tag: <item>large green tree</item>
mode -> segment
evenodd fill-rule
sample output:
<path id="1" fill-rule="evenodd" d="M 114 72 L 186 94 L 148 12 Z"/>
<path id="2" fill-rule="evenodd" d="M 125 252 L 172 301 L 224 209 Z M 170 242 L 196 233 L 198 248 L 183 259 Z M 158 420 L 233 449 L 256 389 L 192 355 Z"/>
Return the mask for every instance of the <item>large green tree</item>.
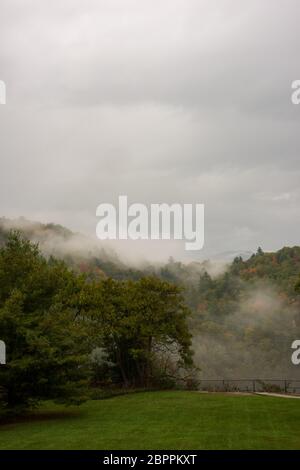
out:
<path id="1" fill-rule="evenodd" d="M 63 263 L 53 259 L 47 260 L 40 253 L 38 247 L 22 237 L 18 232 L 12 232 L 6 244 L 0 251 L 0 337 L 6 344 L 7 364 L 0 367 L 0 401 L 3 409 L 9 410 L 27 407 L 44 398 L 51 398 L 66 402 L 80 402 L 84 397 L 84 387 L 86 376 L 87 331 L 75 308 L 63 301 L 79 288 L 79 280 Z"/>
<path id="2" fill-rule="evenodd" d="M 180 288 L 167 282 L 154 277 L 146 277 L 135 282 L 131 281 L 120 282 L 109 279 L 97 284 L 87 286 L 88 292 L 85 296 L 85 313 L 89 315 L 94 325 L 94 334 L 101 336 L 102 344 L 108 355 L 109 360 L 115 364 L 115 371 L 118 371 L 121 380 L 125 386 L 133 385 L 146 387 L 153 384 L 156 374 L 161 372 L 162 357 L 165 363 L 171 363 L 176 371 L 193 368 L 191 345 L 191 336 L 188 330 L 187 321 L 190 311 L 186 306 Z M 165 367 L 166 376 L 170 371 Z"/>

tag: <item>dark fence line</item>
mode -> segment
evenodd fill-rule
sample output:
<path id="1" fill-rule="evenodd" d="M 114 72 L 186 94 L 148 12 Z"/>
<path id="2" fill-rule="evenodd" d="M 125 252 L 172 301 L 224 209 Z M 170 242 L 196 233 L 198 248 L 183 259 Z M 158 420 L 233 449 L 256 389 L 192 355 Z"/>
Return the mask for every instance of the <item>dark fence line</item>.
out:
<path id="1" fill-rule="evenodd" d="M 199 390 L 208 391 L 227 391 L 250 392 L 260 392 L 279 393 L 296 394 L 300 393 L 300 379 L 277 379 L 261 378 L 225 379 L 201 379 L 199 385 Z"/>

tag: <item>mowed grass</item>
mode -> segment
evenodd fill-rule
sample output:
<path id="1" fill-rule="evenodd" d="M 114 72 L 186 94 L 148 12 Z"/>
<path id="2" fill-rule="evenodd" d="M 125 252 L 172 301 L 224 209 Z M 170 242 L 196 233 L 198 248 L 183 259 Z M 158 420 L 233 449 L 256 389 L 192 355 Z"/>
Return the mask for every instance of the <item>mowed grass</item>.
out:
<path id="1" fill-rule="evenodd" d="M 47 403 L 30 417 L 18 423 L 0 425 L 0 449 L 123 449 L 169 449 L 300 449 L 300 400 L 258 396 L 215 394 L 202 394 L 197 392 L 169 391 L 131 394 L 99 401 L 90 401 L 78 408 L 67 408 Z"/>

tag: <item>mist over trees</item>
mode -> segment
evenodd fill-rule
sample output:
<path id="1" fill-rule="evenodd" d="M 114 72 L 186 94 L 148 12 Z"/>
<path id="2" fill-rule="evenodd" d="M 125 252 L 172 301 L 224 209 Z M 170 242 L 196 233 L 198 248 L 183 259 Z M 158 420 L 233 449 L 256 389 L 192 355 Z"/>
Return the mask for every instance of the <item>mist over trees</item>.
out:
<path id="1" fill-rule="evenodd" d="M 23 238 L 19 232 L 12 232 L 0 252 L 0 325 L 1 339 L 6 343 L 7 357 L 6 365 L 0 368 L 0 404 L 3 413 L 26 409 L 44 399 L 54 399 L 64 403 L 79 403 L 85 400 L 89 392 L 89 387 L 98 385 L 107 386 L 114 384 L 123 387 L 162 387 L 165 380 L 170 387 L 170 380 L 181 380 L 179 372 L 193 369 L 191 338 L 187 324 L 187 318 L 190 314 L 179 287 L 154 277 L 142 278 L 138 281 L 90 280 L 84 275 L 75 273 L 62 262 L 51 257 L 47 259 L 40 252 L 38 246 Z"/>
<path id="2" fill-rule="evenodd" d="M 213 278 L 206 272 L 200 276 L 198 288 L 188 293 L 189 302 L 194 311 L 193 322 L 195 361 L 201 364 L 203 378 L 273 378 L 300 379 L 300 370 L 291 361 L 291 345 L 294 339 L 300 337 L 300 306 L 299 293 L 300 247 L 284 248 L 275 253 L 265 253 L 260 249 L 246 261 L 237 256 L 223 275 Z"/>
<path id="3" fill-rule="evenodd" d="M 0 402 L 3 410 L 24 409 L 48 397 L 66 403 L 80 403 L 97 390 L 144 388 L 196 387 L 201 378 L 300 378 L 300 369 L 291 362 L 291 343 L 300 336 L 300 247 L 284 248 L 275 253 L 264 253 L 261 248 L 246 260 L 239 256 L 225 266 L 208 261 L 185 264 L 171 258 L 167 264 L 130 267 L 122 264 L 116 256 L 78 248 L 78 238 L 62 226 L 25 223 L 23 232 L 10 232 L 11 224 L 0 225 L 0 339 L 7 343 L 7 365 L 0 368 Z M 59 260 L 50 250 L 55 247 L 54 254 L 63 254 Z"/>

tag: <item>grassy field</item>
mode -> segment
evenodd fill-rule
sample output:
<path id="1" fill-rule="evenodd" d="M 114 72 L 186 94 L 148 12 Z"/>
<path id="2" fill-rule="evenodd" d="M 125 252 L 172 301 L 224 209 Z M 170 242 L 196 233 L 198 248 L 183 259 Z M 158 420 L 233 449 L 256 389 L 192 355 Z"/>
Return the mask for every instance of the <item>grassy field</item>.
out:
<path id="1" fill-rule="evenodd" d="M 300 449 L 300 400 L 257 396 L 237 396 L 221 394 L 201 394 L 197 392 L 178 392 L 153 392 L 125 395 L 101 401 L 90 401 L 79 408 L 66 409 L 52 404 L 46 404 L 32 416 L 21 422 L 0 425 L 0 449 L 167 449 Z"/>

